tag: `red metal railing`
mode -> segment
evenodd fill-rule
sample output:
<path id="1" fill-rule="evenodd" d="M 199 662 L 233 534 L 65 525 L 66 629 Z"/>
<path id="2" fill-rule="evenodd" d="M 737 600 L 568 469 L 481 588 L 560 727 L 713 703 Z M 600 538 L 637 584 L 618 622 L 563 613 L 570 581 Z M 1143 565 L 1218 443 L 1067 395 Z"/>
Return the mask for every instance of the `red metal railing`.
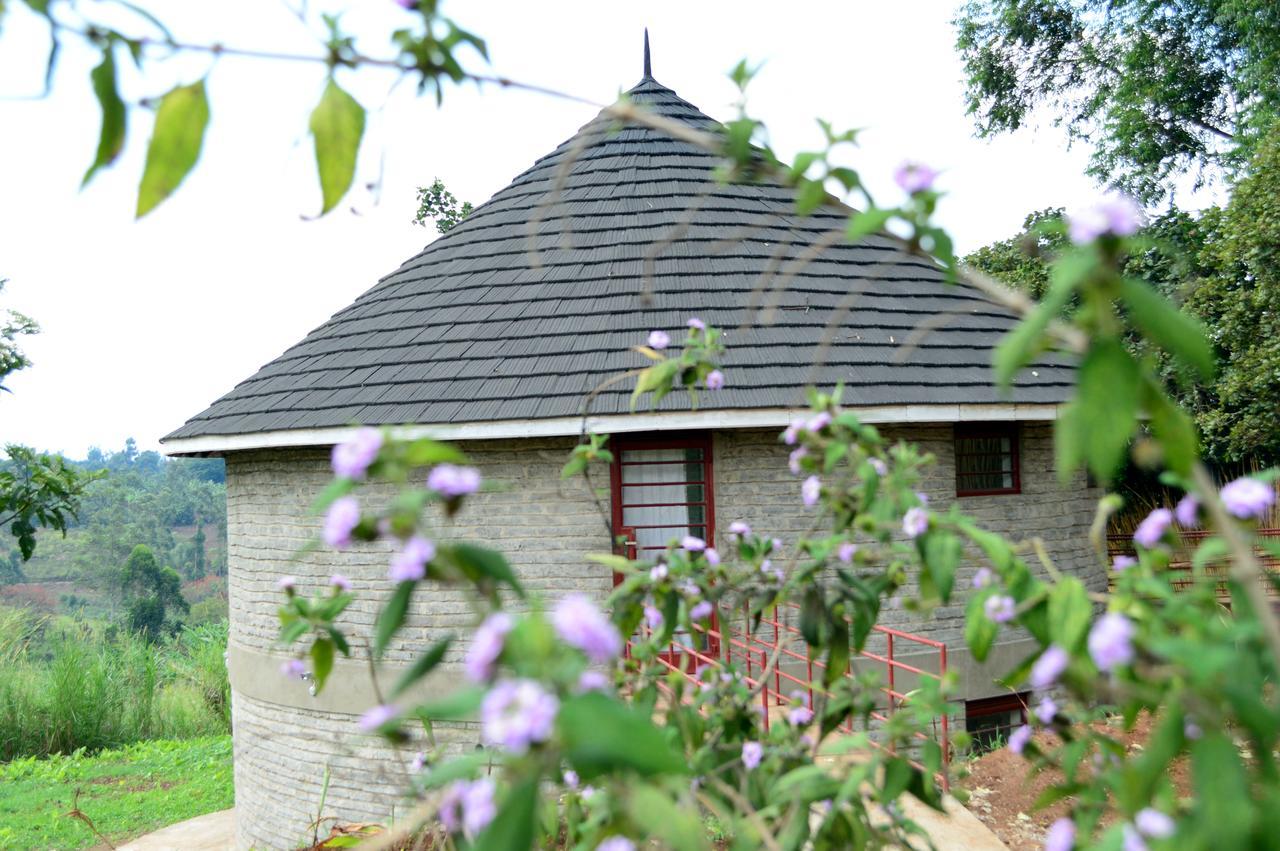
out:
<path id="1" fill-rule="evenodd" d="M 717 670 L 736 663 L 743 669 L 745 683 L 754 692 L 758 689 L 764 727 L 768 729 L 773 722 L 771 708 L 788 705 L 795 694 L 800 691 L 811 708 L 815 694 L 827 692 L 823 685 L 827 664 L 809 657 L 797 624 L 799 607 L 790 604 L 769 613 L 753 626 L 751 617 L 742 617 L 744 628 L 723 628 L 718 622 L 671 642 L 666 650 L 659 653 L 655 662 L 696 684 L 706 679 L 704 669 Z M 852 667 L 861 660 L 884 666 L 885 682 L 880 688 L 885 708 L 871 712 L 871 720 L 883 724 L 910 700 L 910 691 L 903 684 L 903 678 L 941 680 L 947 673 L 947 648 L 945 643 L 887 627 L 875 626 L 871 635 L 883 639 L 883 653 L 865 649 L 853 656 L 843 675 L 852 676 Z M 916 732 L 917 739 L 938 743 L 942 756 L 942 769 L 936 777 L 944 790 L 949 790 L 950 740 L 949 718 L 944 714 L 931 722 L 930 734 Z M 920 666 L 900 659 L 904 646 L 914 648 L 911 658 L 920 660 Z M 847 721 L 836 729 L 848 735 L 854 732 L 852 721 Z M 639 633 L 646 639 L 652 636 L 650 628 L 642 626 Z M 929 659 L 936 660 L 936 671 L 922 666 Z M 770 671 L 769 663 L 776 653 L 779 659 Z M 913 766 L 928 771 L 920 762 L 911 759 Z M 669 697 L 673 696 L 663 683 L 658 685 Z M 628 641 L 627 656 L 631 656 L 632 642 Z M 874 747 L 886 747 L 872 740 Z"/>

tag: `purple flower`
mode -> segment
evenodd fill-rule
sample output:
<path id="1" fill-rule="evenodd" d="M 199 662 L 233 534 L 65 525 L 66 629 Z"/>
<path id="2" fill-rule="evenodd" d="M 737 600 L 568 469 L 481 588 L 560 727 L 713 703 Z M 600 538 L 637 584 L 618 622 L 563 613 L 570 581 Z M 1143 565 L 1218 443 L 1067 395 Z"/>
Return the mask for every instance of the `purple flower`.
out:
<path id="1" fill-rule="evenodd" d="M 748 524 L 742 521 L 735 521 L 730 524 L 729 529 L 730 533 L 741 538 L 749 536 L 752 530 Z"/>
<path id="2" fill-rule="evenodd" d="M 1073 822 L 1068 818 L 1063 817 L 1058 819 L 1051 825 L 1046 834 L 1044 846 L 1044 851 L 1071 851 L 1075 843 L 1076 830 Z"/>
<path id="3" fill-rule="evenodd" d="M 927 165 L 914 161 L 904 161 L 894 171 L 894 181 L 905 193 L 912 194 L 931 189 L 938 176 L 938 172 Z"/>
<path id="4" fill-rule="evenodd" d="M 1117 573 L 1122 572 L 1138 564 L 1138 560 L 1132 556 L 1124 555 L 1117 555 L 1113 561 L 1112 568 Z"/>
<path id="5" fill-rule="evenodd" d="M 1019 727 L 1009 736 L 1008 747 L 1013 753 L 1021 755 L 1032 736 L 1032 731 L 1030 727 L 1024 724 Z"/>
<path id="6" fill-rule="evenodd" d="M 496 663 L 503 650 L 506 636 L 514 628 L 514 621 L 510 615 L 504 612 L 496 612 L 489 615 L 477 629 L 464 662 L 464 670 L 467 678 L 473 682 L 480 683 L 489 681 L 495 674 Z"/>
<path id="7" fill-rule="evenodd" d="M 790 709 L 787 714 L 787 721 L 793 726 L 798 727 L 805 726 L 812 722 L 814 715 L 813 711 L 807 706 L 798 706 Z"/>
<path id="8" fill-rule="evenodd" d="M 530 745 L 550 739 L 559 701 L 533 679 L 504 680 L 496 684 L 485 697 L 481 705 L 481 719 L 482 737 L 487 744 L 502 747 L 516 754 L 525 752 Z"/>
<path id="9" fill-rule="evenodd" d="M 763 747 L 760 742 L 752 741 L 748 741 L 743 743 L 741 757 L 744 767 L 749 770 L 753 770 L 759 766 L 763 756 Z"/>
<path id="10" fill-rule="evenodd" d="M 281 664 L 280 669 L 281 675 L 287 678 L 301 680 L 307 672 L 306 665 L 300 660 L 296 658 L 291 658 Z"/>
<path id="11" fill-rule="evenodd" d="M 329 583 L 331 587 L 343 592 L 349 592 L 352 588 L 352 584 L 350 579 L 344 575 L 340 574 L 333 574 L 330 578 Z"/>
<path id="12" fill-rule="evenodd" d="M 804 426 L 805 430 L 814 433 L 819 432 L 828 426 L 832 421 L 831 415 L 824 411 L 819 413 L 808 421 Z"/>
<path id="13" fill-rule="evenodd" d="M 416 535 L 406 541 L 401 551 L 392 556 L 388 577 L 397 582 L 422 580 L 425 576 L 427 563 L 435 557 L 436 551 L 434 543 L 428 539 Z"/>
<path id="14" fill-rule="evenodd" d="M 1131 235 L 1137 231 L 1142 223 L 1142 211 L 1135 201 L 1127 196 L 1120 195 L 1111 197 L 1092 207 L 1069 215 L 1068 220 L 1069 237 L 1075 244 L 1087 244 L 1106 234 L 1123 237 Z"/>
<path id="15" fill-rule="evenodd" d="M 669 574 L 669 567 L 664 563 L 659 563 L 650 570 L 650 577 L 651 581 L 656 583 L 665 580 Z"/>
<path id="16" fill-rule="evenodd" d="M 845 541 L 840 544 L 837 550 L 837 557 L 840 562 L 847 564 L 851 564 L 858 548 L 856 544 L 849 541 Z"/>
<path id="17" fill-rule="evenodd" d="M 396 3 L 405 9 L 410 11 L 414 11 L 418 9 L 420 0 L 395 0 Z"/>
<path id="18" fill-rule="evenodd" d="M 1173 514 L 1168 508 L 1159 508 L 1152 511 L 1139 525 L 1132 536 L 1135 542 L 1149 549 L 1157 546 L 1173 522 Z"/>
<path id="19" fill-rule="evenodd" d="M 927 494 L 921 491 L 916 491 L 915 494 L 921 506 L 927 507 L 929 504 L 929 498 Z"/>
<path id="20" fill-rule="evenodd" d="M 687 320 L 687 325 L 691 330 L 704 331 L 706 330 L 706 325 L 701 319 L 694 317 Z"/>
<path id="21" fill-rule="evenodd" d="M 709 373 L 705 379 L 705 386 L 710 390 L 717 391 L 723 388 L 725 384 L 725 377 L 722 371 L 717 369 Z"/>
<path id="22" fill-rule="evenodd" d="M 360 510 L 358 501 L 352 496 L 338 498 L 330 505 L 323 525 L 322 538 L 327 545 L 336 549 L 344 549 L 352 544 L 352 533 L 360 521 Z"/>
<path id="23" fill-rule="evenodd" d="M 572 789 L 577 789 L 580 783 L 579 775 L 571 769 L 566 769 L 563 773 L 563 781 L 566 787 Z"/>
<path id="24" fill-rule="evenodd" d="M 1096 621 L 1090 631 L 1087 643 L 1090 654 L 1096 666 L 1103 671 L 1109 671 L 1116 667 L 1130 662 L 1134 654 L 1132 643 L 1134 627 L 1131 621 L 1123 615 L 1115 612 L 1108 612 Z"/>
<path id="25" fill-rule="evenodd" d="M 887 466 L 881 459 L 872 457 L 868 459 L 868 463 L 878 475 L 882 477 L 888 474 Z"/>
<path id="26" fill-rule="evenodd" d="M 599 843 L 596 847 L 596 851 L 635 851 L 636 846 L 633 841 L 625 837 L 619 836 L 612 836 Z"/>
<path id="27" fill-rule="evenodd" d="M 783 432 L 782 437 L 785 444 L 789 445 L 793 445 L 797 442 L 800 431 L 804 429 L 806 422 L 802 419 L 795 419 L 790 424 Z"/>
<path id="28" fill-rule="evenodd" d="M 552 621 L 558 635 L 567 643 L 583 651 L 590 661 L 597 664 L 603 664 L 617 657 L 622 650 L 622 639 L 616 627 L 592 601 L 582 594 L 569 594 L 558 602 L 552 615 Z"/>
<path id="29" fill-rule="evenodd" d="M 662 625 L 664 621 L 664 617 L 658 609 L 651 605 L 644 605 L 644 620 L 647 626 L 653 630 L 658 630 Z"/>
<path id="30" fill-rule="evenodd" d="M 971 582 L 973 588 L 978 589 L 986 587 L 992 583 L 993 579 L 992 571 L 986 567 L 981 567 L 974 575 Z"/>
<path id="31" fill-rule="evenodd" d="M 721 562 L 721 558 L 717 550 L 713 548 L 707 548 L 704 552 L 704 557 L 711 566 L 718 566 Z"/>
<path id="32" fill-rule="evenodd" d="M 1192 719 L 1187 719 L 1184 723 L 1184 737 L 1190 740 L 1198 740 L 1203 734 L 1202 729 Z"/>
<path id="33" fill-rule="evenodd" d="M 648 347 L 659 351 L 667 348 L 670 343 L 670 337 L 666 332 L 659 330 L 654 330 L 648 336 L 647 341 Z"/>
<path id="34" fill-rule="evenodd" d="M 337 476 L 357 480 L 364 478 L 368 468 L 378 456 L 383 444 L 382 432 L 374 428 L 360 428 L 349 441 L 337 444 L 332 448 L 331 461 L 332 469 Z"/>
<path id="35" fill-rule="evenodd" d="M 1130 824 L 1126 824 L 1122 826 L 1122 847 L 1123 851 L 1147 851 L 1148 847 L 1145 842 L 1135 828 Z"/>
<path id="36" fill-rule="evenodd" d="M 988 618 L 997 623 L 1004 623 L 1012 620 L 1015 614 L 1015 602 L 1012 597 L 1004 595 L 996 595 L 987 599 L 984 604 L 984 610 Z"/>
<path id="37" fill-rule="evenodd" d="M 278 589 L 290 594 L 294 593 L 298 581 L 296 577 L 292 576 L 283 576 L 278 579 L 276 584 Z"/>
<path id="38" fill-rule="evenodd" d="M 1271 486 L 1252 478 L 1245 477 L 1233 481 L 1222 488 L 1220 496 L 1228 512 L 1240 519 L 1260 518 L 1275 501 L 1275 493 Z"/>
<path id="39" fill-rule="evenodd" d="M 1033 689 L 1041 690 L 1051 687 L 1068 667 L 1070 659 L 1066 650 L 1055 644 L 1051 644 L 1040 656 L 1031 668 L 1029 682 Z"/>
<path id="40" fill-rule="evenodd" d="M 582 673 L 579 678 L 577 684 L 577 689 L 579 693 L 583 693 L 591 691 L 608 691 L 611 684 L 610 679 L 603 673 L 599 671 L 587 670 Z"/>
<path id="41" fill-rule="evenodd" d="M 1058 713 L 1059 708 L 1051 697 L 1046 696 L 1041 701 L 1035 710 L 1035 715 L 1040 722 L 1047 725 L 1051 723 Z"/>
<path id="42" fill-rule="evenodd" d="M 690 535 L 685 535 L 681 541 L 681 548 L 689 552 L 703 552 L 706 548 L 706 543 L 703 539 Z"/>
<path id="43" fill-rule="evenodd" d="M 477 469 L 469 467 L 460 467 L 446 463 L 435 466 L 431 471 L 427 480 L 427 487 L 439 493 L 447 498 L 454 498 L 475 492 L 479 489 L 481 482 L 481 475 Z"/>
<path id="44" fill-rule="evenodd" d="M 442 797 L 439 813 L 440 821 L 450 833 L 462 832 L 469 838 L 474 838 L 491 822 L 496 814 L 494 799 L 495 784 L 493 780 L 487 777 L 473 781 L 459 780 L 447 787 Z"/>
<path id="45" fill-rule="evenodd" d="M 819 500 L 821 495 L 822 483 L 818 476 L 812 475 L 807 478 L 802 484 L 801 490 L 803 503 L 808 507 L 816 505 Z"/>
<path id="46" fill-rule="evenodd" d="M 1179 524 L 1186 528 L 1196 528 L 1200 504 L 1198 499 L 1192 494 L 1188 493 L 1175 505 L 1174 514 Z"/>
<path id="47" fill-rule="evenodd" d="M 807 447 L 801 446 L 793 450 L 789 456 L 789 468 L 793 475 L 799 475 L 801 472 L 801 462 L 808 454 Z"/>
<path id="48" fill-rule="evenodd" d="M 927 531 L 929 524 L 929 517 L 927 511 L 920 507 L 912 507 L 905 512 L 902 525 L 904 533 L 914 539 L 922 535 Z"/>
<path id="49" fill-rule="evenodd" d="M 1140 833 L 1152 839 L 1165 839 L 1170 837 L 1174 834 L 1176 826 L 1174 820 L 1168 815 L 1152 808 L 1145 808 L 1135 815 L 1134 824 Z"/>
<path id="50" fill-rule="evenodd" d="M 409 770 L 411 774 L 418 774 L 426 767 L 427 761 L 425 753 L 421 751 L 418 751 L 413 758 L 410 765 Z"/>
<path id="51" fill-rule="evenodd" d="M 378 705 L 365 712 L 358 721 L 358 725 L 361 730 L 368 732 L 373 732 L 383 727 L 398 717 L 400 710 L 393 705 Z"/>
<path id="52" fill-rule="evenodd" d="M 690 611 L 690 618 L 696 622 L 706 621 L 710 618 L 713 612 L 713 605 L 708 601 L 704 600 L 695 605 Z"/>

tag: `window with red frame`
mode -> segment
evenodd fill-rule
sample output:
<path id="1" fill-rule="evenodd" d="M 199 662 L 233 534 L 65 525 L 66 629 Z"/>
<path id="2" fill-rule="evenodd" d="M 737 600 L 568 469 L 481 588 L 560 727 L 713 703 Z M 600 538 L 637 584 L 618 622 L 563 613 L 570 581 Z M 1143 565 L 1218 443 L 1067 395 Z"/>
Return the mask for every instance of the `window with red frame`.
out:
<path id="1" fill-rule="evenodd" d="M 632 554 L 641 559 L 665 549 L 670 541 L 692 535 L 714 545 L 714 502 L 710 436 L 705 434 L 677 435 L 616 435 L 610 443 L 615 458 L 612 470 L 612 506 L 614 527 L 627 541 Z"/>
<path id="2" fill-rule="evenodd" d="M 976 753 L 984 753 L 1005 744 L 1013 731 L 1027 722 L 1026 706 L 1030 696 L 1029 692 L 965 701 L 965 728 L 972 738 L 972 750 Z"/>
<path id="3" fill-rule="evenodd" d="M 1019 440 L 1017 424 L 1003 424 L 957 425 L 955 431 L 954 448 L 957 496 L 1020 493 Z"/>

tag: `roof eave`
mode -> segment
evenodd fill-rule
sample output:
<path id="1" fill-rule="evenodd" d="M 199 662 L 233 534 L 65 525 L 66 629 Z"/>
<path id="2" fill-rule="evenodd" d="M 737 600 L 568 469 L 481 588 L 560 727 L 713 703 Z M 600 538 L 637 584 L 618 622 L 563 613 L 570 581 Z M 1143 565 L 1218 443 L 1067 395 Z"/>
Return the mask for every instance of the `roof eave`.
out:
<path id="1" fill-rule="evenodd" d="M 587 418 L 587 429 L 598 433 L 786 427 L 795 417 L 809 413 L 806 408 L 731 409 L 594 416 Z M 1008 403 L 1004 404 L 928 404 L 850 407 L 865 423 L 880 424 L 945 423 L 993 421 L 1052 421 L 1058 417 L 1058 403 L 1026 404 Z M 162 439 L 162 451 L 168 456 L 213 455 L 253 449 L 330 446 L 351 438 L 357 426 L 319 428 L 278 430 L 245 434 L 213 435 Z M 583 418 L 575 416 L 543 419 L 393 426 L 390 432 L 399 439 L 413 439 L 424 436 L 442 440 L 459 441 L 574 436 L 583 432 Z"/>

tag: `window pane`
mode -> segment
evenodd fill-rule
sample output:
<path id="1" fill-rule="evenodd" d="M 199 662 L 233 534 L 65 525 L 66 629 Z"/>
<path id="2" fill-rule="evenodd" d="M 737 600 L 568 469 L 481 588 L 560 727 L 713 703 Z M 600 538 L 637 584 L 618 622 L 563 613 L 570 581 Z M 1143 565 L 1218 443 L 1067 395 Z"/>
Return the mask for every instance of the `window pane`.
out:
<path id="1" fill-rule="evenodd" d="M 702 461 L 704 451 L 700 448 L 664 448 L 662 449 L 623 449 L 620 458 L 624 465 L 635 462 L 676 461 Z"/>
<path id="2" fill-rule="evenodd" d="M 704 480 L 702 462 L 680 464 L 657 464 L 625 465 L 621 466 L 622 480 L 626 484 L 653 482 L 700 482 Z"/>
<path id="3" fill-rule="evenodd" d="M 960 436 L 955 439 L 955 452 L 957 487 L 958 492 L 991 491 L 1006 491 L 1015 489 L 1014 468 L 1014 448 L 1013 437 L 1008 435 Z"/>

